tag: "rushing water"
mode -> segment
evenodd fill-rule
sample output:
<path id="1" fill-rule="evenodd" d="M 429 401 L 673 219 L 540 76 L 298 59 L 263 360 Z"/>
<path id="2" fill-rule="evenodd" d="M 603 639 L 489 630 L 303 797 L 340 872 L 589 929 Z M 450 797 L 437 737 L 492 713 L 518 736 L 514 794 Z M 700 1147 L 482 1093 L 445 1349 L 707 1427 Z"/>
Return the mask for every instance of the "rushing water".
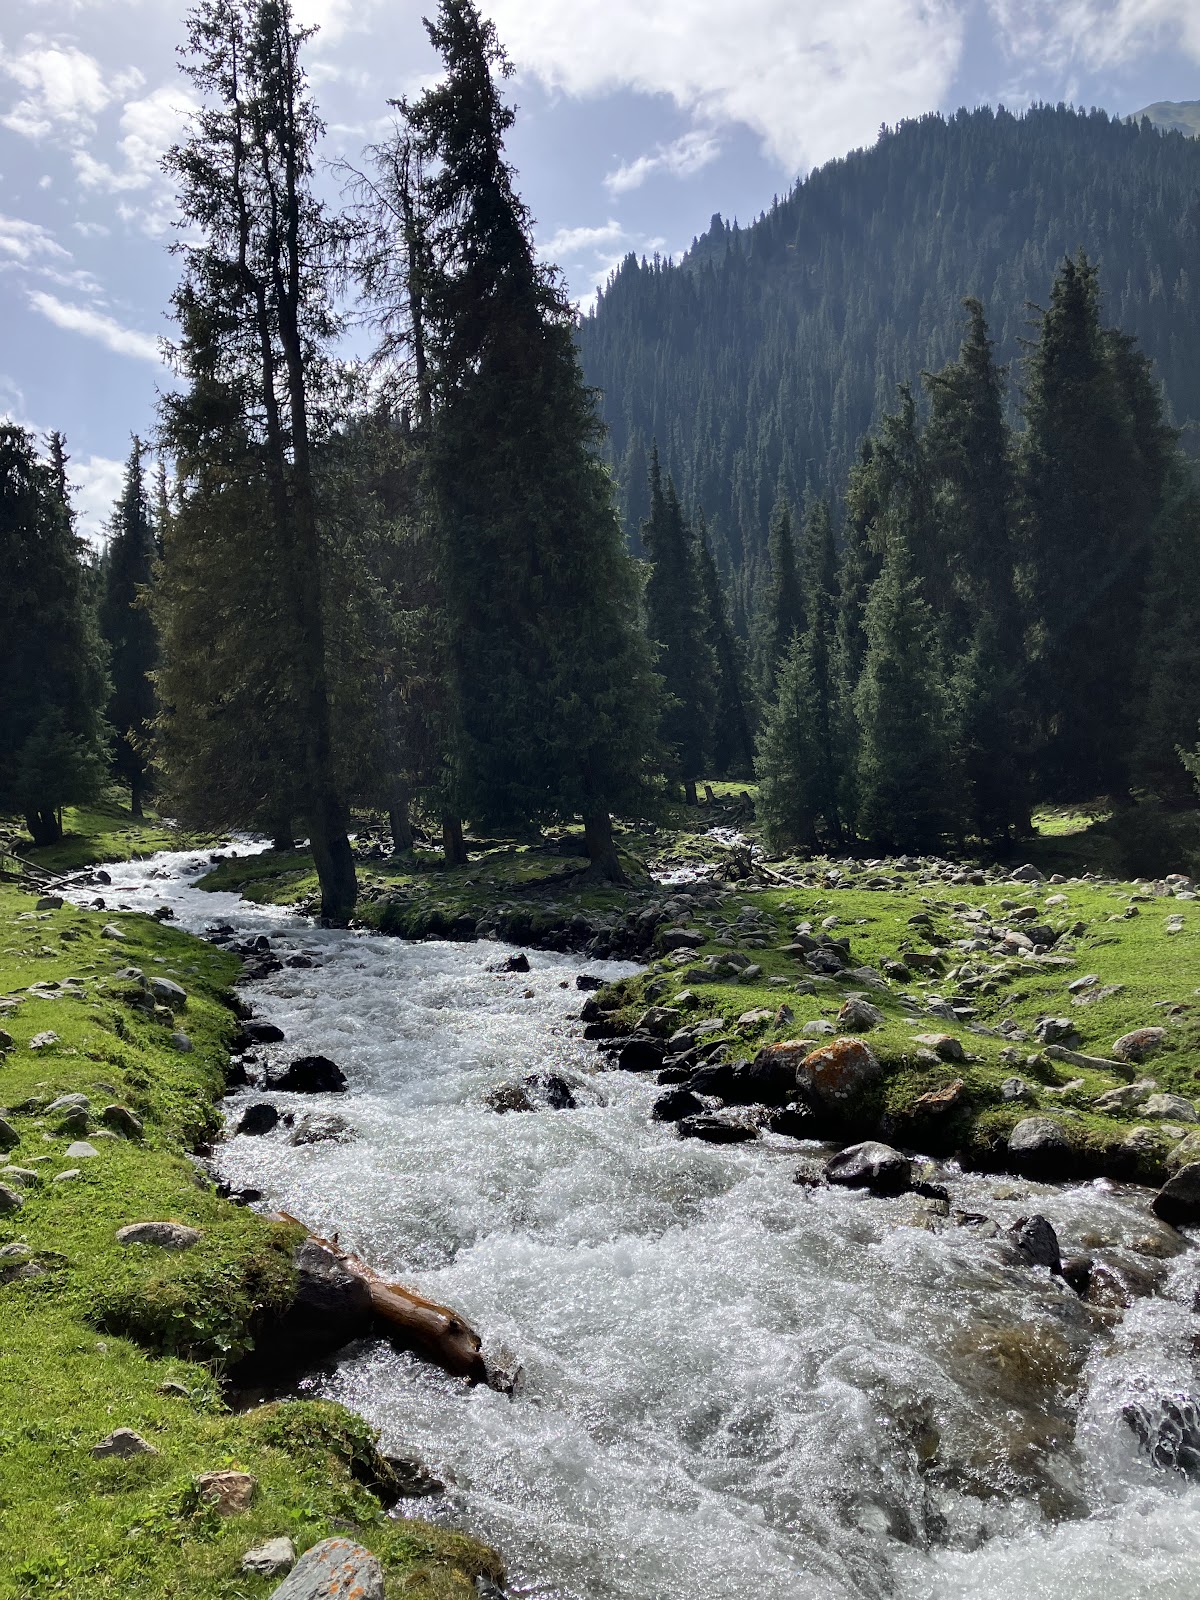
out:
<path id="1" fill-rule="evenodd" d="M 1016 1180 L 949 1174 L 953 1205 L 1004 1225 L 1033 1210 L 1049 1216 L 1062 1238 L 1163 1278 L 1158 1293 L 1121 1314 L 1083 1306 L 1063 1284 L 1019 1264 L 993 1229 L 934 1218 L 925 1202 L 796 1186 L 797 1144 L 779 1137 L 726 1149 L 682 1141 L 649 1118 L 653 1081 L 600 1069 L 577 1024 L 579 970 L 615 976 L 632 968 L 532 952 L 530 974 L 496 973 L 497 945 L 405 942 L 317 928 L 284 912 L 192 888 L 200 857 L 171 855 L 112 870 L 107 905 L 168 906 L 194 931 L 223 920 L 315 962 L 248 987 L 257 1015 L 286 1031 L 277 1059 L 320 1051 L 343 1065 L 350 1091 L 334 1100 L 272 1094 L 282 1110 L 336 1109 L 357 1131 L 354 1143 L 291 1146 L 283 1129 L 265 1138 L 234 1137 L 220 1148 L 221 1175 L 331 1233 L 383 1271 L 458 1309 L 524 1375 L 515 1397 L 466 1386 L 379 1343 L 357 1349 L 315 1387 L 369 1417 L 392 1452 L 417 1455 L 449 1485 L 446 1497 L 411 1509 L 459 1523 L 504 1551 L 513 1593 L 557 1600 L 1126 1600 L 1200 1596 L 1200 1488 L 1147 1462 L 1121 1412 L 1132 1399 L 1194 1390 L 1196 1260 L 1191 1249 L 1160 1263 L 1147 1252 L 1174 1248 L 1141 1195 L 1100 1184 L 1057 1190 Z M 483 1104 L 487 1090 L 551 1068 L 578 1082 L 578 1110 L 497 1115 Z M 242 1090 L 228 1106 L 231 1119 L 259 1092 Z"/>

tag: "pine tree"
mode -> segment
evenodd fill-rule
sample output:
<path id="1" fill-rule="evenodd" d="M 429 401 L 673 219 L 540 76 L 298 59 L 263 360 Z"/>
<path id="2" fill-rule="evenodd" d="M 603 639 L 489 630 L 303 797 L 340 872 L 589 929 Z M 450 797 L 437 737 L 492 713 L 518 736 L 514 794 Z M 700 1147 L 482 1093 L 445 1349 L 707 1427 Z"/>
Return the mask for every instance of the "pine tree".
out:
<path id="1" fill-rule="evenodd" d="M 811 740 L 809 683 L 800 635 L 794 635 L 778 671 L 775 697 L 765 710 L 758 738 L 755 770 L 758 786 L 756 810 L 768 848 L 778 853 L 814 843 L 816 834 L 816 818 L 811 804 L 809 755 Z"/>
<path id="2" fill-rule="evenodd" d="M 1134 690 L 1136 705 L 1134 759 L 1135 783 L 1165 801 L 1180 804 L 1191 799 L 1191 786 L 1178 758 L 1179 746 L 1191 745 L 1200 716 L 1200 515 L 1200 482 L 1193 466 L 1178 456 L 1171 465 L 1165 502 L 1155 530 Z"/>
<path id="3" fill-rule="evenodd" d="M 651 451 L 649 487 L 650 510 L 640 535 L 651 565 L 646 590 L 647 631 L 658 652 L 657 665 L 668 696 L 662 722 L 662 737 L 670 752 L 673 773 L 683 784 L 687 804 L 696 804 L 696 782 L 704 770 L 714 715 L 714 682 L 718 665 L 708 638 L 707 618 L 695 540 L 683 513 L 671 478 L 664 485 L 656 446 Z"/>
<path id="4" fill-rule="evenodd" d="M 51 465 L 40 462 L 32 435 L 17 426 L 0 423 L 0 565 L 6 577 L 0 588 L 0 809 L 21 812 L 36 846 L 56 843 L 62 836 L 61 807 L 92 799 L 103 781 L 105 730 L 101 710 L 107 690 L 102 647 L 88 600 L 82 545 L 75 532 L 68 497 L 65 451 L 60 434 L 51 436 Z"/>
<path id="5" fill-rule="evenodd" d="M 103 565 L 103 591 L 100 608 L 100 628 L 109 650 L 109 669 L 112 686 L 107 715 L 113 730 L 113 766 L 117 776 L 130 787 L 132 815 L 140 818 L 149 784 L 149 765 L 146 744 L 157 707 L 152 678 L 157 662 L 157 639 L 149 605 L 155 555 L 155 534 L 142 466 L 143 445 L 135 437 L 127 466 L 124 487 L 108 527 L 108 544 Z"/>
<path id="6" fill-rule="evenodd" d="M 762 625 L 763 637 L 760 674 L 763 696 L 769 698 L 773 691 L 776 673 L 795 635 L 804 631 L 804 606 L 795 547 L 791 509 L 786 499 L 779 495 L 771 521 L 768 544 L 771 576 Z"/>
<path id="7" fill-rule="evenodd" d="M 881 573 L 872 588 L 866 611 L 867 652 L 854 700 L 860 740 L 857 761 L 858 833 L 875 847 L 885 850 L 931 850 L 940 847 L 953 828 L 952 804 L 953 774 L 946 699 L 933 613 L 924 599 L 903 532 L 892 529 Z"/>
<path id="8" fill-rule="evenodd" d="M 1026 584 L 1033 616 L 1033 697 L 1040 735 L 1039 761 L 1043 792 L 1059 799 L 1125 793 L 1130 781 L 1129 693 L 1138 645 L 1138 628 L 1129 619 L 1140 618 L 1153 529 L 1163 499 L 1164 440 L 1159 399 L 1129 343 L 1103 334 L 1096 270 L 1082 254 L 1061 266 L 1027 364 L 1022 472 Z"/>
<path id="9" fill-rule="evenodd" d="M 707 623 L 706 638 L 715 663 L 713 727 L 710 742 L 710 755 L 716 776 L 747 776 L 753 771 L 754 751 L 747 705 L 746 674 L 743 648 L 733 629 L 726 598 L 704 525 L 699 530 L 698 547 L 699 573 Z"/>
<path id="10" fill-rule="evenodd" d="M 610 478 L 600 456 L 602 433 L 578 366 L 572 310 L 555 275 L 536 263 L 530 223 L 502 149 L 514 117 L 496 83 L 511 70 L 493 29 L 469 0 L 443 0 L 428 33 L 445 66 L 444 77 L 402 113 L 424 172 L 421 190 L 429 257 L 423 288 L 433 412 L 428 474 L 446 611 L 455 780 L 467 814 L 493 823 L 581 815 L 593 869 L 614 879 L 622 874 L 611 834 L 610 810 L 637 797 L 652 744 L 658 699 L 648 651 L 637 625 L 638 584 L 624 547 Z"/>
<path id="11" fill-rule="evenodd" d="M 312 166 L 321 129 L 298 59 L 305 35 L 293 26 L 289 0 L 201 0 L 191 13 L 184 69 L 204 102 L 184 140 L 166 159 L 178 182 L 181 215 L 199 236 L 182 247 L 186 267 L 173 301 L 181 332 L 175 356 L 186 386 L 163 401 L 165 432 L 180 461 L 182 495 L 192 503 L 176 520 L 166 547 L 164 616 L 181 624 L 207 588 L 214 594 L 213 620 L 229 630 L 211 637 L 207 656 L 189 631 L 190 672 L 166 626 L 163 646 L 176 657 L 158 731 L 177 791 L 209 768 L 228 775 L 233 752 L 201 749 L 205 738 L 256 750 L 258 775 L 277 763 L 270 785 L 250 784 L 274 816 L 285 806 L 307 824 L 326 919 L 344 922 L 353 908 L 357 892 L 343 796 L 336 781 L 312 418 L 328 366 L 328 345 L 335 328 L 329 300 L 329 226 L 312 187 Z M 220 679 L 235 668 L 214 658 L 240 652 L 262 666 L 264 681 L 222 701 Z M 235 783 L 211 794 L 214 823 L 221 806 L 240 786 Z M 251 506 L 256 518 L 239 527 L 226 513 Z M 241 583 L 260 609 L 230 603 Z M 265 724 L 239 723 L 230 715 L 234 707 L 243 715 L 265 714 Z M 269 645 L 247 636 L 254 626 L 271 628 Z M 193 810 L 204 809 L 206 794 L 196 789 L 187 797 Z"/>

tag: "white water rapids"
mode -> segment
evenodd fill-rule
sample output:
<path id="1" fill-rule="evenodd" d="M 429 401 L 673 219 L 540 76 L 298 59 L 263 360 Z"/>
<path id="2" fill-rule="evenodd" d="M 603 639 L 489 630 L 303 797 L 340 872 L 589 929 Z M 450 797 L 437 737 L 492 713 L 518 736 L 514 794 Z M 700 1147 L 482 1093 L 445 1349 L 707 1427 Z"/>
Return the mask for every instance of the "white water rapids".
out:
<path id="1" fill-rule="evenodd" d="M 280 956 L 308 952 L 318 964 L 246 986 L 257 1017 L 281 1025 L 287 1042 L 260 1052 L 279 1061 L 322 1052 L 343 1066 L 350 1088 L 340 1097 L 269 1095 L 282 1110 L 337 1110 L 358 1132 L 354 1143 L 291 1146 L 283 1128 L 264 1138 L 234 1137 L 218 1149 L 220 1175 L 340 1239 L 382 1271 L 453 1307 L 525 1370 L 515 1398 L 460 1383 L 378 1343 L 356 1350 L 313 1386 L 371 1419 L 390 1452 L 417 1456 L 450 1486 L 444 1500 L 412 1502 L 411 1512 L 455 1522 L 503 1551 L 513 1594 L 555 1600 L 1193 1600 L 1200 1595 L 1200 1488 L 1147 1462 L 1121 1410 L 1141 1393 L 1195 1391 L 1197 1255 L 1190 1249 L 1166 1261 L 1160 1291 L 1122 1313 L 1097 1311 L 975 1229 L 932 1218 L 922 1202 L 795 1185 L 799 1145 L 780 1137 L 723 1149 L 685 1140 L 649 1118 L 654 1079 L 606 1071 L 578 1027 L 577 972 L 615 976 L 631 968 L 530 951 L 529 975 L 488 971 L 507 951 L 494 944 L 419 943 L 316 928 L 299 917 L 192 888 L 201 857 L 167 855 L 109 870 L 108 908 L 172 906 L 181 927 L 233 923 L 240 935 L 266 933 Z M 1068 1250 L 1083 1243 L 1153 1270 L 1144 1239 L 1172 1246 L 1141 1195 L 1094 1184 L 1057 1190 L 1013 1179 L 949 1174 L 953 1206 L 1009 1225 L 1019 1214 L 1045 1213 Z M 483 1106 L 485 1091 L 539 1069 L 581 1080 L 579 1110 L 498 1115 Z M 260 1091 L 240 1091 L 229 1108 L 232 1119 Z"/>

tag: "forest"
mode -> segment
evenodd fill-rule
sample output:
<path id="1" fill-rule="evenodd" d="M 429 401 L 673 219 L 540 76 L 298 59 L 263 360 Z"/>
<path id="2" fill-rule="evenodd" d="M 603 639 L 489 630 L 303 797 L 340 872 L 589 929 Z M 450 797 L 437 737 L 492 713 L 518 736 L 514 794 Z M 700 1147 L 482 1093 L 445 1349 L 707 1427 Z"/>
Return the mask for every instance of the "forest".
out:
<path id="1" fill-rule="evenodd" d="M 177 247 L 175 372 L 152 447 L 135 438 L 102 559 L 92 560 L 74 528 L 66 441 L 0 428 L 0 547 L 13 580 L 0 598 L 0 810 L 21 814 L 36 844 L 57 839 L 63 810 L 115 780 L 189 825 L 309 838 L 327 920 L 344 923 L 355 909 L 354 816 L 386 813 L 398 854 L 436 835 L 449 865 L 467 860 L 468 835 L 578 823 L 594 875 L 622 880 L 612 824 L 718 775 L 755 779 L 766 841 L 777 850 L 1011 850 L 1028 832 L 1035 803 L 1106 798 L 1143 816 L 1194 810 L 1200 766 L 1200 489 L 1180 425 L 1200 414 L 1193 362 L 1197 307 L 1188 272 L 1200 223 L 1200 146 L 1179 136 L 1058 109 L 923 119 L 811 177 L 750 230 L 714 225 L 683 264 L 625 262 L 592 316 L 579 320 L 552 265 L 541 261 L 503 140 L 513 122 L 503 45 L 471 0 L 443 0 L 428 32 L 445 70 L 343 178 L 340 206 L 318 195 L 323 125 L 302 65 L 306 38 L 283 0 L 202 0 L 191 14 L 183 65 L 201 107 L 167 161 L 190 238 Z M 368 322 L 375 348 L 360 362 L 338 355 L 349 315 Z"/>

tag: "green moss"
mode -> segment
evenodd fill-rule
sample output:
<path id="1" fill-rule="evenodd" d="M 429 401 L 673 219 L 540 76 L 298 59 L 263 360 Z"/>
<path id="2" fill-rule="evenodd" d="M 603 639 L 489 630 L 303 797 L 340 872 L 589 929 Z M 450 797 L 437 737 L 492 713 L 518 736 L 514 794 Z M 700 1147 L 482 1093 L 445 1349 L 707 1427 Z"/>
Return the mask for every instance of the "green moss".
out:
<path id="1" fill-rule="evenodd" d="M 64 837 L 56 844 L 36 849 L 29 843 L 20 818 L 0 818 L 0 831 L 8 831 L 13 845 L 24 858 L 52 872 L 66 872 L 92 865 L 145 858 L 161 850 L 183 850 L 209 842 L 206 838 L 181 831 L 149 809 L 142 819 L 134 819 L 122 794 L 114 789 L 92 806 L 64 808 Z"/>
<path id="2" fill-rule="evenodd" d="M 0 1599 L 201 1600 L 268 1595 L 274 1584 L 240 1574 L 240 1556 L 252 1544 L 287 1532 L 301 1549 L 351 1524 L 388 1566 L 390 1595 L 469 1600 L 474 1573 L 496 1570 L 496 1557 L 470 1540 L 418 1524 L 389 1522 L 372 1487 L 386 1488 L 385 1470 L 366 1425 L 338 1407 L 296 1402 L 232 1415 L 221 1396 L 220 1371 L 250 1345 L 264 1316 L 288 1303 L 294 1279 L 291 1257 L 298 1230 L 221 1201 L 184 1152 L 214 1128 L 234 1019 L 223 999 L 238 967 L 235 959 L 150 919 L 78 911 L 35 912 L 33 898 L 0 885 L 0 994 L 22 1000 L 0 1020 L 16 1046 L 0 1058 L 0 1102 L 21 1140 L 4 1160 L 42 1175 L 18 1212 L 0 1218 L 0 1244 L 22 1244 L 40 1274 L 0 1284 Z M 111 1102 L 127 1105 L 144 1120 L 144 1135 L 136 1142 L 87 1134 L 99 1156 L 75 1161 L 48 1105 L 67 1091 L 87 1094 L 94 1114 Z M 250 1513 L 223 1523 L 196 1493 L 197 1475 L 234 1466 L 254 1474 L 259 1492 Z M 131 963 L 178 980 L 189 994 L 183 1015 L 145 1015 L 115 973 Z M 201 1243 L 181 1254 L 118 1245 L 116 1228 L 140 1220 L 177 1220 L 202 1230 Z M 133 1427 L 159 1454 L 123 1461 L 92 1459 L 91 1447 L 116 1427 Z M 182 1025 L 195 1047 L 186 1055 L 173 1048 L 170 1035 Z M 29 995 L 30 983 L 63 985 L 56 1000 Z M 127 934 L 124 943 L 99 937 L 108 921 Z M 58 1041 L 33 1051 L 32 1039 L 51 1030 Z M 75 1168 L 80 1176 L 54 1184 L 56 1173 Z"/>

